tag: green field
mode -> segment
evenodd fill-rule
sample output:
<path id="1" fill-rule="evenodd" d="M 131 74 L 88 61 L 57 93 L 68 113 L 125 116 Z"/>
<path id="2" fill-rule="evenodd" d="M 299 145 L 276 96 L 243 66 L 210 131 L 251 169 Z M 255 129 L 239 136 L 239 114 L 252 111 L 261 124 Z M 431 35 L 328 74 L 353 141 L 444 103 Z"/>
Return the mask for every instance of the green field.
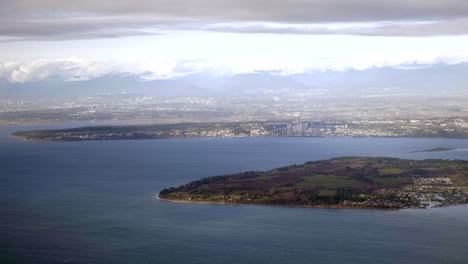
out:
<path id="1" fill-rule="evenodd" d="M 382 175 L 394 175 L 401 174 L 405 172 L 406 172 L 406 170 L 397 168 L 381 168 L 383 169 L 379 169 L 379 173 Z"/>
<path id="2" fill-rule="evenodd" d="M 351 178 L 339 176 L 331 175 L 309 175 L 311 176 L 306 176 L 302 177 L 303 181 L 294 185 L 296 187 L 306 187 L 315 185 L 320 187 L 331 188 L 335 189 L 341 187 L 351 186 L 355 186 L 360 184 L 360 181 Z"/>
<path id="3" fill-rule="evenodd" d="M 378 183 L 385 184 L 400 184 L 411 183 L 411 179 L 407 177 L 386 177 L 384 178 L 374 178 L 373 181 Z"/>

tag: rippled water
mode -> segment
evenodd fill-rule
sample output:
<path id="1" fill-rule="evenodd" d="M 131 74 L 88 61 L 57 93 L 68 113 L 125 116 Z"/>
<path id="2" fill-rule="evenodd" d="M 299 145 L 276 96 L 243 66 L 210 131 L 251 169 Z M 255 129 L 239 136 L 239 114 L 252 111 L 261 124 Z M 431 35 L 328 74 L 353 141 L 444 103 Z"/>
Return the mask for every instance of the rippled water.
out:
<path id="1" fill-rule="evenodd" d="M 404 210 L 396 211 L 298 208 L 240 205 L 183 204 L 159 201 L 153 197 L 159 190 L 203 177 L 249 170 L 264 170 L 295 163 L 347 155 L 388 156 L 407 158 L 433 158 L 468 159 L 468 140 L 428 139 L 280 138 L 222 139 L 191 139 L 38 143 L 27 142 L 7 137 L 11 131 L 41 127 L 59 127 L 72 125 L 0 127 L 0 263 L 257 263 L 468 263 L 468 206 L 462 206 L 424 210 Z M 409 152 L 438 147 L 450 147 L 458 149 L 444 152 L 414 153 Z"/>

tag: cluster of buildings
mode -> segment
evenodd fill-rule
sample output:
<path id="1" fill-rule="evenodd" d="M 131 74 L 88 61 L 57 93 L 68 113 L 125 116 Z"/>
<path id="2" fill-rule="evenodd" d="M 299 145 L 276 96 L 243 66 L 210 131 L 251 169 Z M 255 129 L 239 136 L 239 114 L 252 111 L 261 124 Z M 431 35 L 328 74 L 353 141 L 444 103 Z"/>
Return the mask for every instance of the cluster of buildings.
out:
<path id="1" fill-rule="evenodd" d="M 468 137 L 468 132 L 466 128 L 450 126 L 452 131 L 448 133 L 445 127 L 442 131 L 437 124 L 431 127 L 423 127 L 402 125 L 398 122 L 385 123 L 353 122 L 296 121 L 260 122 L 254 121 L 252 122 L 234 122 L 169 124 L 138 126 L 128 126 L 121 129 L 117 128 L 109 130 L 92 129 L 86 130 L 75 130 L 61 131 L 55 134 L 47 133 L 48 138 L 41 138 L 41 140 L 65 141 L 78 140 L 98 140 L 103 139 L 174 138 L 215 137 L 443 137 L 464 138 Z"/>
<path id="2" fill-rule="evenodd" d="M 385 208 L 405 209 L 412 208 L 428 208 L 445 206 L 459 204 L 464 204 L 468 202 L 468 191 L 464 189 L 455 186 L 450 178 L 444 177 L 434 177 L 430 178 L 413 178 L 413 184 L 408 185 L 400 189 L 382 189 L 377 192 L 377 194 L 370 194 L 362 195 L 362 201 L 344 201 L 343 205 L 349 206 L 360 207 Z"/>

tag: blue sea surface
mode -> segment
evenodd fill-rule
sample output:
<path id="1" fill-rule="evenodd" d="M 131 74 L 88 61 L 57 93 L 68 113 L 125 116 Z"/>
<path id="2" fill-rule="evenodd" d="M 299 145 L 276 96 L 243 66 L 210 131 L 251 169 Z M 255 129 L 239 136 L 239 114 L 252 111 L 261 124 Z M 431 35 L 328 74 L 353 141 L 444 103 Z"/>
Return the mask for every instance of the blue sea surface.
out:
<path id="1" fill-rule="evenodd" d="M 26 129 L 69 127 L 84 124 L 63 124 L 59 125 L 9 126 L 0 127 L 0 263 L 133 263 L 137 264 L 150 263 L 237 263 L 308 263 L 369 263 L 468 263 L 468 205 L 422 210 L 376 210 L 297 208 L 248 205 L 224 205 L 171 203 L 158 200 L 155 196 L 161 189 L 182 184 L 204 177 L 253 170 L 265 170 L 286 165 L 341 156 L 386 156 L 415 159 L 440 158 L 468 160 L 468 140 L 451 139 L 365 138 L 229 138 L 66 142 L 27 142 L 9 137 L 11 132 Z M 439 147 L 457 149 L 443 152 L 411 152 Z"/>

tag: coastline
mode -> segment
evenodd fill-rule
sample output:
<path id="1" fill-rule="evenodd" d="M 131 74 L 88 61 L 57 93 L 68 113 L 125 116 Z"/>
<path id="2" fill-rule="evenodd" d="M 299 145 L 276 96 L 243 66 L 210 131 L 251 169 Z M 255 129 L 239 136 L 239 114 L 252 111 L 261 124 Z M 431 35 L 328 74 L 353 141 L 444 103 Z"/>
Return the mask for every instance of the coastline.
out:
<path id="1" fill-rule="evenodd" d="M 305 205 L 283 204 L 276 204 L 254 203 L 245 203 L 223 202 L 215 202 L 203 201 L 181 200 L 173 200 L 162 198 L 158 195 L 156 195 L 156 199 L 166 202 L 173 203 L 196 204 L 207 204 L 230 205 L 245 205 L 268 206 L 280 207 L 303 208 L 309 208 L 332 209 L 350 209 L 373 210 L 385 210 L 383 211 L 392 210 L 403 210 L 400 208 L 375 207 L 354 206 L 338 205 L 325 205 L 327 204 L 319 205 Z M 423 208 L 406 208 L 409 209 L 425 209 Z"/>
<path id="2" fill-rule="evenodd" d="M 25 137 L 17 136 L 16 136 L 12 134 L 8 135 L 12 138 L 18 139 L 26 142 L 62 142 L 60 141 L 53 141 L 45 140 L 33 139 L 29 139 Z M 67 141 L 62 141 L 65 142 Z"/>
<path id="3" fill-rule="evenodd" d="M 442 206 L 421 208 L 420 207 L 402 208 L 375 207 L 354 206 L 338 205 L 301 205 L 275 204 L 253 203 L 243 203 L 221 202 L 195 201 L 189 200 L 172 200 L 159 197 L 159 195 L 156 195 L 156 199 L 165 202 L 172 203 L 195 204 L 204 204 L 227 205 L 238 205 L 243 206 L 243 205 L 266 206 L 280 207 L 299 208 L 305 208 L 328 209 L 343 209 L 366 210 L 375 210 L 388 211 L 411 210 L 430 210 L 438 208 L 444 208 L 460 206 L 468 206 L 468 204 L 451 204 Z"/>
<path id="4" fill-rule="evenodd" d="M 60 140 L 38 139 L 34 139 L 18 136 L 13 135 L 13 133 L 9 135 L 14 138 L 20 139 L 29 142 L 69 142 L 92 141 L 114 141 L 137 140 L 154 140 L 177 139 L 196 139 L 219 138 L 422 138 L 433 139 L 437 138 L 442 139 L 454 139 L 467 140 L 463 137 L 427 137 L 405 136 L 359 136 L 351 137 L 329 136 L 249 136 L 227 137 L 217 136 L 195 137 L 165 137 L 143 138 L 139 137 L 133 138 L 108 138 L 86 139 Z M 442 151 L 414 151 L 408 153 L 440 152 L 444 152 Z M 455 150 L 458 148 L 452 148 L 443 151 Z"/>
<path id="5" fill-rule="evenodd" d="M 334 138 L 433 138 L 456 139 L 468 139 L 468 132 L 454 125 L 450 133 L 435 126 L 427 128 L 407 127 L 403 124 L 383 125 L 375 127 L 366 123 L 354 123 L 350 121 L 335 121 L 331 122 L 321 121 L 255 121 L 215 122 L 155 123 L 140 124 L 125 122 L 121 124 L 106 124 L 102 122 L 95 123 L 91 125 L 73 126 L 71 128 L 39 129 L 32 130 L 28 129 L 13 132 L 13 135 L 23 137 L 27 141 L 61 142 L 70 141 L 133 140 L 158 139 L 203 138 L 241 138 L 274 137 L 315 138 L 319 137 Z M 449 150 L 441 147 L 434 150 L 432 149 L 421 151 L 438 151 Z"/>

